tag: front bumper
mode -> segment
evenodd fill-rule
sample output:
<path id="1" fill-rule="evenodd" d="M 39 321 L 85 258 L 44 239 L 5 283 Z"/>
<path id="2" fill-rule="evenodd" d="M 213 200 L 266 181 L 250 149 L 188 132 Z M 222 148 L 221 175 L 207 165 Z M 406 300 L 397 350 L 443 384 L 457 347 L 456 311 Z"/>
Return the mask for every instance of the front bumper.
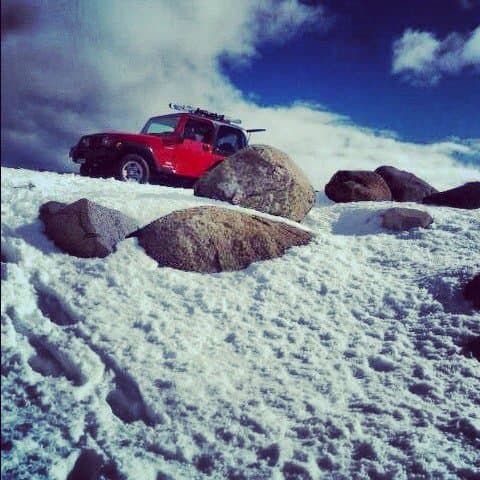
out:
<path id="1" fill-rule="evenodd" d="M 69 156 L 72 160 L 74 162 L 78 164 L 87 164 L 93 167 L 101 167 L 112 166 L 118 159 L 118 151 L 114 149 L 104 147 L 92 149 L 75 146 L 70 149 Z"/>

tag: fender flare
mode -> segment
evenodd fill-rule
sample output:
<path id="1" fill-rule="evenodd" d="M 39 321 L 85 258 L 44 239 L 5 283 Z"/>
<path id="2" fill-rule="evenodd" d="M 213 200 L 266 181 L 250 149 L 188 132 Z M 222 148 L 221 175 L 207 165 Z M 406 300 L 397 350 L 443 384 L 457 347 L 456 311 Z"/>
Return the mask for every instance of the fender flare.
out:
<path id="1" fill-rule="evenodd" d="M 118 160 L 120 161 L 122 157 L 128 154 L 134 153 L 142 156 L 148 164 L 151 171 L 158 171 L 157 163 L 151 148 L 143 144 L 138 143 L 134 142 L 122 142 L 122 145 L 118 153 Z"/>

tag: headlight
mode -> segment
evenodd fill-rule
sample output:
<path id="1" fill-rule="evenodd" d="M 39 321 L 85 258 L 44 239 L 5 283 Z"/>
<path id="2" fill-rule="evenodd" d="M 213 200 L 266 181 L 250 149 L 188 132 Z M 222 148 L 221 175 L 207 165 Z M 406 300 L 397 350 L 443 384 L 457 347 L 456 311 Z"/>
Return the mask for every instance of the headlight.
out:
<path id="1" fill-rule="evenodd" d="M 87 149 L 90 145 L 90 138 L 87 136 L 83 137 L 82 137 L 79 143 L 81 147 L 87 147 Z"/>
<path id="2" fill-rule="evenodd" d="M 108 136 L 105 136 L 101 138 L 101 145 L 105 147 L 108 147 L 112 145 L 113 141 L 113 139 L 112 138 Z"/>

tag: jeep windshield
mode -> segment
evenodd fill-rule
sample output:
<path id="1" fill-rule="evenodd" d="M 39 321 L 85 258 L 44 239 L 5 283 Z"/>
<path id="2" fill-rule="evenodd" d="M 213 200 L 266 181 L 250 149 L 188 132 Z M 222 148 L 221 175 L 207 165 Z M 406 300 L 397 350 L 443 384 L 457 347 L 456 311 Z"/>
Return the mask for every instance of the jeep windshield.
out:
<path id="1" fill-rule="evenodd" d="M 174 132 L 178 122 L 180 115 L 169 115 L 165 116 L 154 117 L 149 119 L 146 124 L 141 131 L 141 133 L 148 134 L 159 134 L 170 133 Z"/>

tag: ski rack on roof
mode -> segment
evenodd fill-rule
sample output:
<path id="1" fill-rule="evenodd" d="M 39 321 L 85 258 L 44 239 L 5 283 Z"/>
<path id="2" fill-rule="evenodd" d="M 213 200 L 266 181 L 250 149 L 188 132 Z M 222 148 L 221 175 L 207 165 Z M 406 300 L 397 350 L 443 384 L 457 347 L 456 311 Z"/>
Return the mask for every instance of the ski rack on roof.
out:
<path id="1" fill-rule="evenodd" d="M 222 114 L 212 112 L 188 105 L 182 105 L 173 103 L 169 103 L 169 108 L 173 110 L 182 111 L 210 119 L 227 123 L 241 124 L 241 120 L 237 119 L 232 119 Z"/>

